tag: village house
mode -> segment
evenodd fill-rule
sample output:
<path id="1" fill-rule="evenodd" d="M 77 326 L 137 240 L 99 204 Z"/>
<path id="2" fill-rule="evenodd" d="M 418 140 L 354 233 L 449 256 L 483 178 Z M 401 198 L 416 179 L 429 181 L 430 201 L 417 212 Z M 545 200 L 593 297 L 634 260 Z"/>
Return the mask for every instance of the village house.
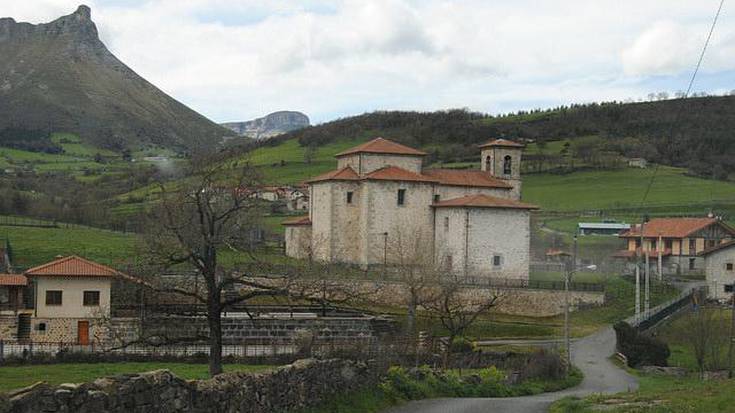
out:
<path id="1" fill-rule="evenodd" d="M 649 258 L 649 268 L 652 274 L 658 274 L 659 256 L 662 275 L 702 274 L 705 272 L 704 257 L 698 253 L 731 240 L 735 237 L 735 230 L 717 218 L 711 217 L 705 218 L 656 218 L 644 224 L 642 234 L 640 224 L 636 224 L 629 230 L 620 234 L 620 237 L 626 240 L 626 249 L 616 253 L 614 257 L 626 259 L 631 269 L 647 254 Z"/>
<path id="2" fill-rule="evenodd" d="M 701 252 L 698 255 L 704 258 L 704 262 L 706 281 L 708 288 L 708 298 L 720 301 L 730 300 L 733 294 L 732 287 L 735 282 L 735 239 L 731 241 L 720 243 Z"/>
<path id="3" fill-rule="evenodd" d="M 37 342 L 70 343 L 85 345 L 106 340 L 106 328 L 105 321 L 110 318 L 110 296 L 112 281 L 116 278 L 127 278 L 127 276 L 113 269 L 77 256 L 59 257 L 51 262 L 29 269 L 21 274 L 0 274 L 0 328 L 0 339 Z"/>
<path id="4" fill-rule="evenodd" d="M 521 156 L 524 145 L 500 138 L 480 146 L 480 170 L 430 169 L 423 166 L 426 153 L 382 138 L 378 138 L 336 155 L 338 169 L 308 180 L 310 198 L 309 215 L 286 221 L 286 254 L 291 257 L 357 265 L 364 268 L 413 262 L 420 256 L 426 262 L 466 276 L 502 277 L 528 279 L 530 248 L 530 212 L 538 207 L 521 202 Z"/>

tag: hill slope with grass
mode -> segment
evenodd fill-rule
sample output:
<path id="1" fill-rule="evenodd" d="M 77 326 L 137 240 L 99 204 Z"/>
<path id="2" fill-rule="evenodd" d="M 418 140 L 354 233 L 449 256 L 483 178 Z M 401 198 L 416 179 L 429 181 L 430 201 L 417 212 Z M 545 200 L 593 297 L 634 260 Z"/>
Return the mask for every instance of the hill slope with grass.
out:
<path id="1" fill-rule="evenodd" d="M 390 111 L 369 113 L 341 119 L 289 133 L 276 139 L 283 141 L 296 138 L 302 147 L 321 146 L 344 139 L 356 139 L 368 136 L 382 136 L 413 147 L 419 147 L 429 152 L 432 161 L 459 162 L 474 158 L 476 145 L 497 137 L 548 142 L 571 138 L 573 142 L 581 138 L 589 139 L 580 149 L 594 152 L 613 152 L 630 157 L 643 157 L 651 161 L 671 166 L 685 167 L 698 175 L 724 177 L 735 171 L 735 143 L 730 132 L 735 128 L 735 96 L 710 96 L 702 97 L 631 103 L 611 102 L 566 106 L 545 110 L 523 111 L 513 114 L 497 116 L 460 110 L 429 112 Z M 547 156 L 560 154 L 547 151 Z"/>
<path id="2" fill-rule="evenodd" d="M 81 5 L 76 12 L 45 24 L 18 23 L 11 18 L 0 18 L 0 130 L 8 128 L 74 133 L 82 137 L 85 142 L 101 148 L 120 150 L 143 144 L 154 144 L 181 149 L 219 143 L 222 137 L 234 134 L 209 120 L 169 96 L 141 77 L 110 53 L 100 39 L 89 8 Z"/>

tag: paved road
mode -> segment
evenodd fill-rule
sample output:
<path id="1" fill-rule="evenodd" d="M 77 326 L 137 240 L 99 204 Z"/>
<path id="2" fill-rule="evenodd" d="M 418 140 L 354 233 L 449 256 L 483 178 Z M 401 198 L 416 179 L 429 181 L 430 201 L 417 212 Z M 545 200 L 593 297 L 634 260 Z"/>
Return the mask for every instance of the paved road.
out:
<path id="1" fill-rule="evenodd" d="M 531 396 L 508 398 L 473 398 L 431 399 L 412 402 L 389 410 L 385 413 L 521 413 L 539 413 L 546 412 L 550 404 L 557 399 L 570 395 L 583 396 L 595 393 L 614 393 L 638 389 L 638 384 L 636 379 L 610 362 L 607 358 L 615 351 L 615 337 L 613 329 L 609 327 L 597 333 L 578 340 L 573 344 L 572 357 L 574 363 L 584 374 L 583 382 L 574 388 L 556 392 Z"/>

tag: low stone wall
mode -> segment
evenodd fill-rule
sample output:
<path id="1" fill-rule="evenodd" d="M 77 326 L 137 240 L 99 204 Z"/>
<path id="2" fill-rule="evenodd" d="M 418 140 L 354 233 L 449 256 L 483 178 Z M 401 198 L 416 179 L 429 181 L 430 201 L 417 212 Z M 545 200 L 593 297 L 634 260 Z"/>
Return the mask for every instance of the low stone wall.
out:
<path id="1" fill-rule="evenodd" d="M 491 288 L 479 286 L 462 288 L 460 292 L 463 299 L 470 303 L 483 301 L 483 297 L 493 294 L 497 294 L 501 297 L 493 311 L 506 314 L 536 317 L 548 317 L 563 314 L 564 310 L 565 296 L 565 291 L 521 288 Z M 408 301 L 408 291 L 406 285 L 396 282 L 383 281 L 379 282 L 361 281 L 348 281 L 359 285 L 358 289 L 371 292 L 368 300 L 372 303 L 390 306 L 405 306 Z M 570 296 L 570 304 L 574 310 L 583 307 L 604 305 L 605 301 L 605 292 L 593 292 L 571 291 Z"/>
<path id="2" fill-rule="evenodd" d="M 0 397 L 0 413 L 71 412 L 119 413 L 178 412 L 245 412 L 252 413 L 283 412 L 315 405 L 333 395 L 352 391 L 377 384 L 385 370 L 373 364 L 336 359 L 322 360 L 306 359 L 280 368 L 273 372 L 260 374 L 236 373 L 225 373 L 208 380 L 185 381 L 177 377 L 167 370 L 131 375 L 124 375 L 98 379 L 91 383 L 51 386 L 44 384 L 35 385 Z"/>

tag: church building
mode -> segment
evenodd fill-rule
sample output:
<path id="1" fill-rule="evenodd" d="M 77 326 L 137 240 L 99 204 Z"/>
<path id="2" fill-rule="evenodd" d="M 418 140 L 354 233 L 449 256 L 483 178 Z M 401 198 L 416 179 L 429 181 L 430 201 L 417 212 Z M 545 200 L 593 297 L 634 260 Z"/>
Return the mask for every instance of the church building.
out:
<path id="1" fill-rule="evenodd" d="M 530 212 L 538 207 L 521 202 L 521 183 L 520 170 L 523 145 L 500 138 L 480 146 L 480 170 L 432 169 L 423 167 L 426 153 L 382 138 L 378 138 L 335 155 L 338 161 L 337 169 L 308 180 L 310 199 L 309 216 L 286 221 L 286 254 L 291 257 L 357 265 L 363 268 L 385 265 L 409 265 L 430 263 L 457 274 L 469 277 L 498 277 L 528 279 L 530 256 Z"/>

